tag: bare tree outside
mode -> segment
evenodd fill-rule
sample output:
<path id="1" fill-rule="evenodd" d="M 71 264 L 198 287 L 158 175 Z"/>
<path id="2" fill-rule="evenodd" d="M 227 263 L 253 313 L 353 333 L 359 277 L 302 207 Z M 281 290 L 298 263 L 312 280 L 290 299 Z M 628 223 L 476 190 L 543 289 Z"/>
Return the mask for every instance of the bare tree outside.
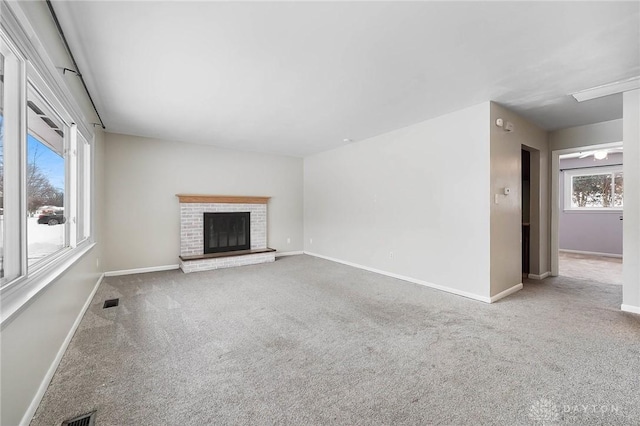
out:
<path id="1" fill-rule="evenodd" d="M 613 203 L 615 207 L 623 207 L 623 187 L 624 185 L 623 172 L 619 172 L 614 174 L 614 180 Z"/>
<path id="2" fill-rule="evenodd" d="M 26 181 L 27 185 L 28 203 L 27 209 L 30 214 L 34 214 L 38 208 L 45 205 L 49 205 L 63 207 L 64 199 L 64 192 L 52 185 L 49 179 L 39 166 L 38 161 L 40 156 L 37 144 L 27 166 L 27 177 Z M 2 116 L 0 116 L 0 208 L 4 208 L 3 202 L 4 186 L 4 165 L 3 158 L 4 126 L 2 126 Z"/>
<path id="3" fill-rule="evenodd" d="M 579 207 L 609 208 L 622 206 L 623 192 L 623 177 L 621 172 L 614 175 L 613 173 L 592 175 L 576 176 L 572 177 L 572 206 Z"/>
<path id="4" fill-rule="evenodd" d="M 38 161 L 40 156 L 39 149 L 39 144 L 35 144 L 29 163 L 27 165 L 27 176 L 26 178 L 28 198 L 27 205 L 28 212 L 33 215 L 39 207 L 47 205 L 62 207 L 64 202 L 64 192 L 56 188 L 51 184 L 49 179 L 40 168 Z"/>

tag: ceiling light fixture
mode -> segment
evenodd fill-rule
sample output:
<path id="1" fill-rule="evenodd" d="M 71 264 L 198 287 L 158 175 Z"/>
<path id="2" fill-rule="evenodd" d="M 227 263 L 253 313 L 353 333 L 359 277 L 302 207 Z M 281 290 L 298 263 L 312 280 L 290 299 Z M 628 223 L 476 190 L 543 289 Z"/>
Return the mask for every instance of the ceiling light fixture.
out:
<path id="1" fill-rule="evenodd" d="M 352 142 L 352 139 L 346 138 L 344 138 L 343 141 L 344 143 L 348 143 Z"/>
<path id="2" fill-rule="evenodd" d="M 606 150 L 598 150 L 600 151 L 595 151 L 594 154 L 593 153 L 595 159 L 600 160 L 607 158 L 608 151 Z"/>
<path id="3" fill-rule="evenodd" d="M 619 93 L 640 88 L 640 75 L 626 80 L 620 81 L 599 86 L 581 91 L 571 94 L 578 102 L 581 102 Z"/>

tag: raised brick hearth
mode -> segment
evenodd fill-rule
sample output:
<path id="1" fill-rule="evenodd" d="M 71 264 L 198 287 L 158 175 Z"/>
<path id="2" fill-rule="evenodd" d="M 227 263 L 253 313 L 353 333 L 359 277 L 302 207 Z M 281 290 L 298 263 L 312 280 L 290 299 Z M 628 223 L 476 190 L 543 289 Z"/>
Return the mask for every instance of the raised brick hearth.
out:
<path id="1" fill-rule="evenodd" d="M 274 262 L 276 253 L 267 250 L 267 205 L 268 197 L 215 196 L 199 195 L 184 195 L 178 194 L 180 205 L 180 268 L 186 273 L 269 262 Z M 247 252 L 229 253 L 223 257 L 211 257 L 204 254 L 204 234 L 203 223 L 205 213 L 226 212 L 250 212 L 251 249 L 256 253 Z"/>

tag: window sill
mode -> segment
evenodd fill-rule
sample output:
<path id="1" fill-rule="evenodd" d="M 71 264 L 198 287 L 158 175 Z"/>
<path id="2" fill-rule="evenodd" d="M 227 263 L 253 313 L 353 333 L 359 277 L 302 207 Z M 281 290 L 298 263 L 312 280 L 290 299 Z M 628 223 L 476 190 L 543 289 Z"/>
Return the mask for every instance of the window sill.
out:
<path id="1" fill-rule="evenodd" d="M 95 242 L 86 242 L 62 256 L 54 262 L 40 269 L 32 276 L 28 277 L 15 285 L 3 289 L 0 293 L 1 298 L 0 303 L 0 326 L 3 327 L 32 300 L 50 284 L 57 279 L 95 246 Z"/>
<path id="2" fill-rule="evenodd" d="M 623 209 L 588 209 L 564 209 L 562 213 L 575 214 L 614 214 L 619 215 L 623 213 Z"/>

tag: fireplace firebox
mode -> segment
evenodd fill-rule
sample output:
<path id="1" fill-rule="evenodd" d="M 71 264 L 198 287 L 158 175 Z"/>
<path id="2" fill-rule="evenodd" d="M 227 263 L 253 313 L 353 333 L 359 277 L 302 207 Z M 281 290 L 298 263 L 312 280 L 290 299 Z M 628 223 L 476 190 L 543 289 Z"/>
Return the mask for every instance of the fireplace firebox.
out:
<path id="1" fill-rule="evenodd" d="M 248 250 L 251 248 L 250 237 L 250 212 L 222 212 L 220 213 L 204 213 L 204 253 L 217 253 L 244 250 Z"/>

